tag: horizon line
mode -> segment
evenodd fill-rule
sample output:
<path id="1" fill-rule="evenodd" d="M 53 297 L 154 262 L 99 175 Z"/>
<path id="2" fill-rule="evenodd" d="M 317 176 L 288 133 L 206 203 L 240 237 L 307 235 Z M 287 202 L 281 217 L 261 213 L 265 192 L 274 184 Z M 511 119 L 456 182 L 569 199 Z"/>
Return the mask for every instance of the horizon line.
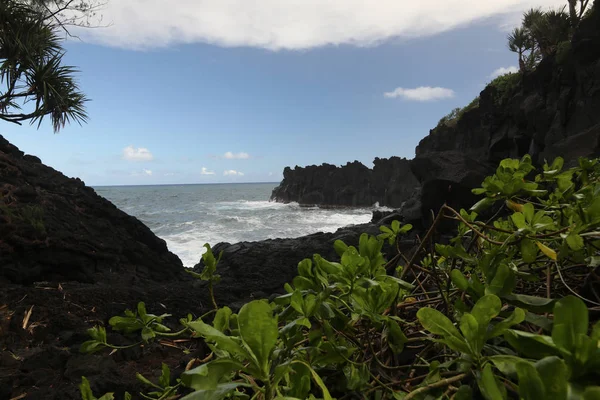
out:
<path id="1" fill-rule="evenodd" d="M 85 185 L 93 188 L 96 187 L 133 187 L 156 186 L 182 186 L 205 185 L 226 185 L 231 184 L 235 185 L 237 184 L 241 185 L 246 184 L 280 184 L 280 180 L 276 182 L 222 182 L 200 183 L 176 183 L 154 184 L 116 184 L 94 185 Z"/>

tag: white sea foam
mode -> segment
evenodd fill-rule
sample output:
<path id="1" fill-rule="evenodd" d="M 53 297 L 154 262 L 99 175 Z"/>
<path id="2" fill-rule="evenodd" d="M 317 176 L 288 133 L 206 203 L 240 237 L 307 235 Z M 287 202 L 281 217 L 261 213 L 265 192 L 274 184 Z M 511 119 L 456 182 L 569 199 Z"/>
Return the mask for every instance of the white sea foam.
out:
<path id="1" fill-rule="evenodd" d="M 316 207 L 302 207 L 295 203 L 286 204 L 266 201 L 273 187 L 272 183 L 245 185 L 202 185 L 135 187 L 123 188 L 119 187 L 103 188 L 101 194 L 129 213 L 139 218 L 151 228 L 157 235 L 165 240 L 170 250 L 179 256 L 186 267 L 191 267 L 198 262 L 204 250 L 203 243 L 208 243 L 212 246 L 220 242 L 258 241 L 268 239 L 297 237 L 318 232 L 333 232 L 344 226 L 369 222 L 372 209 L 386 210 L 386 207 L 356 208 L 323 209 Z"/>

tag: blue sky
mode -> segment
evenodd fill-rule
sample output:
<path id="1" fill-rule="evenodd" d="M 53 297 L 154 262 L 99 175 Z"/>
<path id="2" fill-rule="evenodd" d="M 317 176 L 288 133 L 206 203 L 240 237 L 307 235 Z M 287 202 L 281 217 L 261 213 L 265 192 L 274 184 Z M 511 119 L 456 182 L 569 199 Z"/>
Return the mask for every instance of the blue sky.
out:
<path id="1" fill-rule="evenodd" d="M 506 1 L 507 5 L 466 17 L 457 11 L 456 21 L 441 15 L 438 24 L 426 27 L 411 19 L 413 28 L 394 32 L 394 21 L 387 21 L 385 13 L 368 18 L 382 18 L 381 25 L 369 20 L 364 25 L 381 27 L 384 33 L 361 26 L 359 9 L 351 20 L 345 13 L 339 25 L 324 23 L 292 31 L 268 24 L 270 16 L 244 14 L 245 25 L 235 35 L 225 28 L 240 21 L 233 10 L 221 10 L 229 20 L 196 31 L 195 24 L 182 20 L 182 26 L 160 28 L 160 13 L 146 16 L 154 25 L 145 34 L 138 32 L 144 21 L 125 22 L 129 8 L 107 9 L 112 26 L 83 33 L 83 42 L 67 41 L 65 62 L 78 67 L 81 89 L 93 100 L 88 103 L 89 123 L 82 126 L 73 125 L 54 135 L 46 122 L 40 128 L 0 123 L 0 133 L 22 150 L 40 157 L 43 162 L 68 175 L 80 177 L 89 185 L 242 182 L 279 182 L 284 166 L 330 163 L 339 165 L 356 159 L 371 167 L 374 157 L 413 157 L 416 144 L 452 108 L 466 105 L 479 93 L 497 69 L 515 66 L 516 56 L 506 48 L 507 29 L 518 20 L 519 13 L 529 6 L 553 1 L 525 1 Z M 300 16 L 308 21 L 319 21 L 320 13 Z"/>

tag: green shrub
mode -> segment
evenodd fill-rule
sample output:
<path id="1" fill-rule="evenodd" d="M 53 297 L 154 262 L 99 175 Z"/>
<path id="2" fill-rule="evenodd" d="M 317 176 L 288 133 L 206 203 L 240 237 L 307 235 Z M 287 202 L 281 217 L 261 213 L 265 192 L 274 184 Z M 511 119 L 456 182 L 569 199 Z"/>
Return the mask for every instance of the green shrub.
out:
<path id="1" fill-rule="evenodd" d="M 585 299 L 577 290 L 584 276 L 600 266 L 600 161 L 580 159 L 578 167 L 564 170 L 561 157 L 543 167 L 536 176 L 529 155 L 520 160 L 505 159 L 474 193 L 484 197 L 469 210 L 455 210 L 445 204 L 411 255 L 397 251 L 388 258 L 382 252 L 384 240 L 393 245 L 413 227 L 396 222 L 382 227 L 380 236 L 361 235 L 357 248 L 336 240 L 334 247 L 339 259 L 330 262 L 318 255 L 298 263 L 298 275 L 284 287 L 287 293 L 270 303 L 259 299 L 245 304 L 237 314 L 226 306 L 194 320 L 191 316 L 180 320 L 183 330 L 172 334 L 160 323 L 163 318 L 147 314 L 144 307 L 109 321 L 113 328 L 140 336 L 142 343 L 166 334 L 204 339 L 214 358 L 184 372 L 172 386 L 168 367 L 164 366 L 158 384 L 138 376 L 151 390 L 145 398 L 166 399 L 178 394 L 184 399 L 328 399 L 337 398 L 409 399 L 597 399 L 600 392 L 600 322 L 594 323 L 585 303 L 597 306 L 599 299 Z M 456 221 L 456 236 L 446 244 L 432 242 L 433 233 L 443 219 Z M 102 328 L 91 328 L 92 339 L 81 348 L 85 351 L 96 351 L 109 346 Z M 84 399 L 93 396 L 85 380 L 81 383 Z M 479 217 L 488 209 L 492 210 L 486 218 Z"/>
<path id="2" fill-rule="evenodd" d="M 493 96 L 493 100 L 496 105 L 500 105 L 504 103 L 509 100 L 511 96 L 519 85 L 522 77 L 522 75 L 519 71 L 518 73 L 510 73 L 503 75 L 499 76 L 490 82 L 487 86 L 494 88 Z"/>
<path id="3" fill-rule="evenodd" d="M 437 127 L 446 126 L 451 127 L 455 126 L 462 117 L 466 112 L 479 107 L 479 95 L 470 103 L 466 107 L 453 109 L 450 113 L 439 120 Z"/>
<path id="4" fill-rule="evenodd" d="M 569 58 L 571 54 L 572 46 L 571 41 L 563 41 L 557 45 L 556 56 L 556 61 L 558 64 L 562 64 Z"/>

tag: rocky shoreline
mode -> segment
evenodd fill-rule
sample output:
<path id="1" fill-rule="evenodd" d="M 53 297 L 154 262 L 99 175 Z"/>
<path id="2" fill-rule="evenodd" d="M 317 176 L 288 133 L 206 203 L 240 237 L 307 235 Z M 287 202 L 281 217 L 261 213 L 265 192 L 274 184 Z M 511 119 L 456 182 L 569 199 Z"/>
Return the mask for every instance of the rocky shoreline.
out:
<path id="1" fill-rule="evenodd" d="M 198 317 L 211 307 L 206 285 L 186 274 L 181 262 L 143 223 L 119 210 L 78 179 L 71 179 L 43 164 L 36 156 L 26 155 L 0 136 L 0 379 L 0 399 L 80 399 L 78 385 L 83 374 L 88 377 L 95 394 L 114 390 L 118 399 L 125 390 L 135 393 L 142 387 L 135 377 L 136 371 L 155 378 L 163 361 L 177 374 L 192 357 L 205 357 L 204 348 L 191 346 L 184 355 L 181 348 L 156 344 L 110 355 L 82 355 L 77 349 L 87 338 L 85 330 L 95 325 L 107 325 L 108 319 L 144 300 L 150 313 L 172 313 L 167 326 L 188 313 Z M 430 222 L 430 210 L 436 210 L 445 202 L 457 209 L 470 205 L 474 199 L 470 191 L 488 175 L 501 157 L 517 157 L 531 151 L 538 162 L 559 154 L 572 162 L 579 156 L 600 156 L 600 12 L 597 8 L 576 33 L 568 56 L 560 62 L 553 56 L 543 61 L 534 73 L 526 74 L 521 82 L 498 99 L 497 89 L 488 86 L 481 94 L 479 107 L 465 113 L 455 125 L 437 127 L 418 145 L 413 161 L 399 158 L 375 159 L 373 170 L 355 161 L 339 168 L 332 165 L 286 168 L 281 185 L 273 191 L 273 200 L 330 206 L 369 206 L 376 203 L 399 210 L 391 213 L 377 212 L 371 223 L 343 228 L 333 233 L 318 233 L 298 238 L 214 245 L 215 253 L 224 251 L 218 272 L 222 279 L 214 288 L 218 303 L 236 308 L 248 300 L 280 294 L 284 284 L 294 278 L 298 262 L 316 253 L 334 259 L 333 242 L 339 239 L 355 245 L 361 233 L 378 234 L 378 225 L 397 218 L 415 225 L 417 233 Z M 131 342 L 127 337 L 110 332 L 110 342 L 123 345 Z M 408 253 L 417 239 L 410 235 L 400 245 Z M 193 267 L 200 272 L 202 264 Z"/>

